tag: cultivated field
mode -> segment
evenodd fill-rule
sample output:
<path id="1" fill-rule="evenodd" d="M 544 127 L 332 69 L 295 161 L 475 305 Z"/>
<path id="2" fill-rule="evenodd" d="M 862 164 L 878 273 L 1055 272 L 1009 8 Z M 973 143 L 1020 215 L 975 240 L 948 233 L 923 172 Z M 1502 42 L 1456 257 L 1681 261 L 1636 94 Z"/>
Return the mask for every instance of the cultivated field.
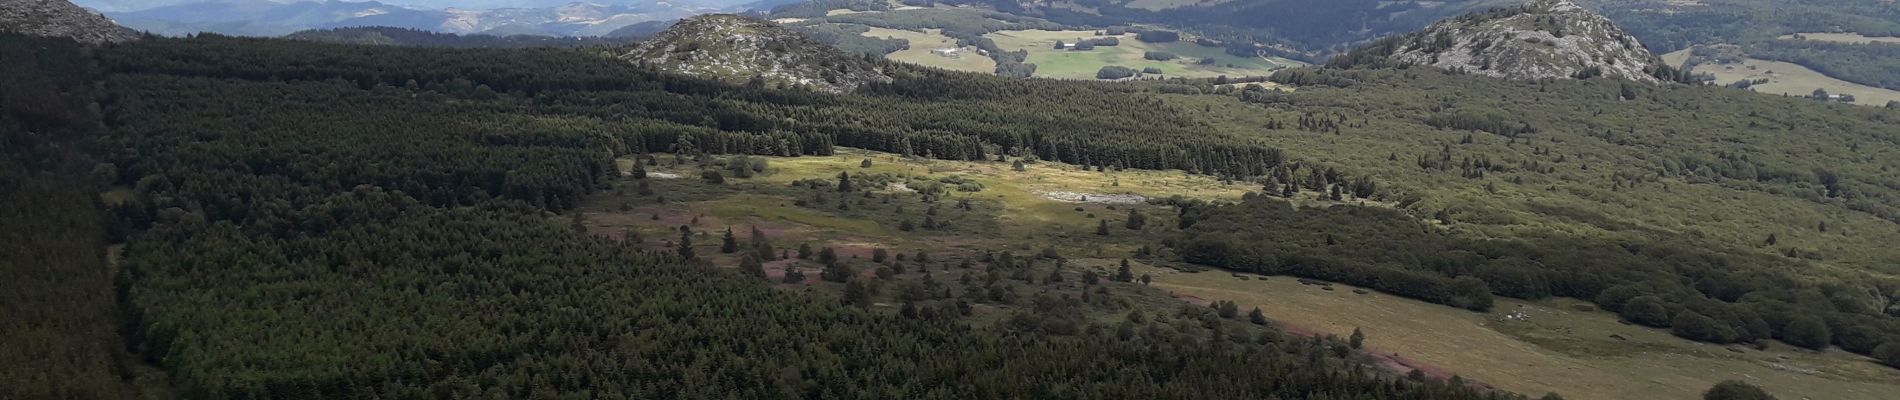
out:
<path id="1" fill-rule="evenodd" d="M 941 30 L 933 29 L 922 32 L 872 27 L 863 36 L 878 38 L 904 39 L 910 42 L 910 48 L 887 54 L 886 58 L 893 60 L 954 70 L 987 73 L 995 72 L 995 60 L 977 53 L 976 48 L 968 46 L 958 47 L 955 39 L 942 35 Z M 960 48 L 959 54 L 952 56 L 939 55 L 933 51 L 948 48 Z"/>
<path id="2" fill-rule="evenodd" d="M 1766 78 L 1768 83 L 1751 85 L 1751 90 L 1762 93 L 1795 96 L 1810 96 L 1815 89 L 1822 89 L 1831 94 L 1854 95 L 1856 99 L 1855 105 L 1884 106 L 1887 102 L 1900 100 L 1900 91 L 1863 85 L 1832 78 L 1797 64 L 1755 59 L 1747 59 L 1740 64 L 1706 64 L 1696 66 L 1692 72 L 1714 74 L 1717 83 L 1726 84 L 1738 81 Z M 1674 65 L 1680 65 L 1687 60 L 1689 49 L 1663 55 L 1665 61 Z"/>
<path id="3" fill-rule="evenodd" d="M 1767 351 L 1690 342 L 1660 330 L 1619 323 L 1614 315 L 1599 311 L 1579 311 L 1588 304 L 1568 299 L 1534 302 L 1500 298 L 1494 312 L 1477 313 L 1377 293 L 1356 294 L 1353 287 L 1334 284 L 1334 291 L 1301 284 L 1292 277 L 1270 277 L 1263 281 L 1248 273 L 1243 280 L 1223 270 L 1188 273 L 1140 265 L 1137 272 L 1153 274 L 1156 287 L 1201 299 L 1237 301 L 1243 311 L 1257 306 L 1274 321 L 1323 334 L 1349 335 L 1356 326 L 1365 330 L 1369 347 L 1492 386 L 1534 396 L 1553 391 L 1569 399 L 1697 399 L 1702 390 L 1722 380 L 1741 379 L 1761 386 L 1783 399 L 1885 399 L 1900 391 L 1900 371 L 1874 364 L 1863 357 L 1836 350 L 1812 352 L 1774 343 Z M 1521 312 L 1523 320 L 1507 320 L 1504 316 Z"/>
<path id="4" fill-rule="evenodd" d="M 1801 33 L 1797 34 L 1780 36 L 1779 39 L 1788 40 L 1795 40 L 1795 35 L 1799 35 L 1807 40 L 1812 40 L 1856 44 L 1881 43 L 1900 43 L 1900 37 L 1864 36 L 1858 33 Z"/>
<path id="5" fill-rule="evenodd" d="M 1237 57 L 1225 53 L 1222 49 L 1202 46 L 1189 42 L 1161 43 L 1145 43 L 1135 39 L 1133 34 L 1118 35 L 1121 44 L 1117 46 L 1099 46 L 1090 51 L 1055 50 L 1053 46 L 1058 41 L 1073 44 L 1079 39 L 1097 38 L 1094 31 L 1075 30 L 1059 31 L 1031 30 L 1027 31 L 1000 31 L 985 35 L 1006 51 L 1021 49 L 1029 51 L 1027 62 L 1038 65 L 1036 76 L 1042 77 L 1076 79 L 1095 79 L 1096 72 L 1103 66 L 1117 65 L 1140 70 L 1151 66 L 1165 71 L 1163 76 L 1197 77 L 1232 76 L 1257 76 L 1266 75 L 1277 69 L 1299 65 L 1296 61 L 1258 57 Z M 1148 50 L 1177 54 L 1180 58 L 1167 61 L 1145 60 L 1144 55 Z M 1196 60 L 1213 57 L 1216 61 L 1211 65 L 1196 65 Z"/>

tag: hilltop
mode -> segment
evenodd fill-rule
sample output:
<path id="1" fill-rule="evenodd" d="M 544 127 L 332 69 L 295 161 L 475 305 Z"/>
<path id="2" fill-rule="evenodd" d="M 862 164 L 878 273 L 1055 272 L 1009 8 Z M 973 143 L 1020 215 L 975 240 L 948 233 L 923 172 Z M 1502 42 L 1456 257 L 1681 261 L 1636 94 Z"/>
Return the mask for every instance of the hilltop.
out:
<path id="1" fill-rule="evenodd" d="M 729 14 L 713 14 L 686 19 L 644 41 L 621 58 L 661 70 L 734 83 L 749 82 L 757 78 L 765 85 L 781 87 L 802 85 L 829 92 L 848 92 L 866 83 L 889 82 L 893 79 L 878 67 L 858 56 L 853 56 L 767 21 Z"/>
<path id="2" fill-rule="evenodd" d="M 0 0 L 0 31 L 8 31 L 40 36 L 71 38 L 79 42 L 92 44 L 125 42 L 137 39 L 138 34 L 117 24 L 106 18 L 64 0 Z"/>
<path id="3" fill-rule="evenodd" d="M 1653 83 L 1674 78 L 1674 72 L 1649 51 L 1634 37 L 1606 18 L 1566 0 L 1539 0 L 1525 5 L 1499 8 L 1440 21 L 1418 32 L 1379 40 L 1334 59 L 1328 66 L 1343 68 L 1424 65 L 1471 74 L 1518 80 L 1535 80 L 1555 78 L 1588 78 L 1601 76 Z"/>

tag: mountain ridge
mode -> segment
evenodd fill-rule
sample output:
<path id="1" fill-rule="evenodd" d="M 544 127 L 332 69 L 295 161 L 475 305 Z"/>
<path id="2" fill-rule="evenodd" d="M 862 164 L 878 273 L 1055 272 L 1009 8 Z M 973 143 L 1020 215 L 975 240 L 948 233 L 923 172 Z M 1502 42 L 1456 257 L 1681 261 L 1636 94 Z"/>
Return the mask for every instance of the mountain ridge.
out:
<path id="1" fill-rule="evenodd" d="M 1458 72 L 1513 80 L 1584 79 L 1600 76 L 1649 83 L 1678 80 L 1679 74 L 1646 49 L 1637 39 L 1603 16 L 1566 0 L 1538 0 L 1521 6 L 1503 7 L 1442 20 L 1414 33 L 1384 38 L 1335 58 L 1327 65 L 1338 68 L 1410 66 L 1429 66 Z"/>
<path id="2" fill-rule="evenodd" d="M 893 79 L 876 65 L 768 21 L 731 14 L 708 14 L 685 19 L 652 36 L 621 56 L 625 60 L 664 71 L 735 83 L 753 83 L 777 87 L 807 87 L 826 92 L 849 92 L 864 84 L 889 82 Z"/>

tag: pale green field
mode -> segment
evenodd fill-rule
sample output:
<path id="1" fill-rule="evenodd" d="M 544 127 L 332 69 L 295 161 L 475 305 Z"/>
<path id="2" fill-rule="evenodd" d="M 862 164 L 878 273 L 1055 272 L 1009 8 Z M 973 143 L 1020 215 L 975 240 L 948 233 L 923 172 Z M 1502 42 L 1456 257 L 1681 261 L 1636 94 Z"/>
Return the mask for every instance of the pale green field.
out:
<path id="1" fill-rule="evenodd" d="M 1241 280 L 1220 269 L 1193 274 L 1139 264 L 1135 273 L 1154 274 L 1154 286 L 1182 295 L 1237 302 L 1244 311 L 1258 306 L 1270 319 L 1312 331 L 1347 336 L 1356 326 L 1366 331 L 1368 349 L 1400 356 L 1502 389 L 1535 396 L 1554 391 L 1567 399 L 1691 399 L 1721 380 L 1738 379 L 1759 385 L 1783 399 L 1889 399 L 1900 390 L 1900 372 L 1838 349 L 1821 352 L 1798 350 L 1777 343 L 1764 352 L 1750 349 L 1737 353 L 1720 346 L 1687 341 L 1661 330 L 1622 324 L 1611 313 L 1573 309 L 1584 302 L 1566 299 L 1530 302 L 1499 297 L 1496 312 L 1478 313 L 1378 293 L 1354 294 L 1352 286 L 1336 285 L 1334 291 L 1299 284 L 1294 277 L 1276 277 Z M 1508 322 L 1503 315 L 1521 311 L 1528 319 Z"/>
<path id="2" fill-rule="evenodd" d="M 1808 40 L 1812 40 L 1856 44 L 1881 43 L 1900 43 L 1900 37 L 1887 37 L 1873 36 L 1875 37 L 1864 36 L 1858 33 L 1799 33 Z M 1777 38 L 1785 40 L 1794 40 L 1794 35 L 1784 35 Z"/>
<path id="3" fill-rule="evenodd" d="M 936 54 L 932 50 L 958 47 L 955 39 L 942 35 L 941 30 L 933 29 L 922 32 L 873 27 L 862 36 L 882 38 L 904 39 L 909 41 L 911 48 L 887 54 L 886 58 L 897 61 L 961 71 L 988 73 L 995 72 L 995 61 L 989 57 L 978 54 L 974 47 L 964 46 L 961 53 L 954 58 Z"/>
<path id="4" fill-rule="evenodd" d="M 1225 3 L 1229 0 L 1133 0 L 1125 3 L 1125 7 L 1144 9 L 1154 11 L 1158 11 L 1189 6 L 1205 6 Z"/>
<path id="5" fill-rule="evenodd" d="M 1281 68 L 1300 65 L 1295 61 L 1260 57 L 1238 57 L 1226 54 L 1222 49 L 1200 46 L 1190 42 L 1160 43 L 1146 43 L 1136 40 L 1133 34 L 1121 35 L 1119 46 L 1099 46 L 1091 51 L 1056 50 L 1053 46 L 1056 41 L 1071 43 L 1084 38 L 1095 38 L 1095 31 L 1070 30 L 1066 31 L 1029 30 L 1025 31 L 1000 31 L 985 35 L 1006 51 L 1024 49 L 1030 53 L 1026 62 L 1038 65 L 1036 76 L 1041 77 L 1073 79 L 1095 79 L 1096 72 L 1103 66 L 1118 65 L 1139 70 L 1149 67 L 1156 67 L 1164 71 L 1163 77 L 1183 77 L 1198 78 L 1221 76 L 1262 76 Z M 1173 53 L 1182 58 L 1166 61 L 1152 61 L 1143 58 L 1145 51 L 1159 51 Z M 1194 65 L 1195 60 L 1210 57 L 1218 61 L 1213 65 Z"/>
<path id="6" fill-rule="evenodd" d="M 1797 64 L 1748 58 L 1743 63 L 1722 65 L 1706 64 L 1695 67 L 1692 72 L 1713 74 L 1718 84 L 1726 84 L 1746 79 L 1768 78 L 1769 83 L 1753 85 L 1750 89 L 1759 93 L 1795 96 L 1809 96 L 1817 88 L 1825 90 L 1829 93 L 1852 95 L 1856 97 L 1856 105 L 1883 106 L 1890 101 L 1900 101 L 1900 91 L 1863 85 L 1832 78 Z M 1682 50 L 1664 55 L 1664 60 L 1672 65 L 1680 65 L 1687 60 L 1689 50 Z"/>

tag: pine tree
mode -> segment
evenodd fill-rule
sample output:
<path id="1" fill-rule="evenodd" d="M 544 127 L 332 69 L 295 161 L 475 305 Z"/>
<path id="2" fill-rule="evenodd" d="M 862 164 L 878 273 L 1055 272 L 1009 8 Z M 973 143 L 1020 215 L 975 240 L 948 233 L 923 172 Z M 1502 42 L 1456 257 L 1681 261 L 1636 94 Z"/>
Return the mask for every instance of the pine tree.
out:
<path id="1" fill-rule="evenodd" d="M 821 249 L 818 254 L 819 261 L 823 264 L 829 265 L 837 263 L 838 259 L 836 252 L 832 248 L 827 246 Z"/>
<path id="2" fill-rule="evenodd" d="M 1258 325 L 1267 325 L 1269 321 L 1261 310 L 1257 306 L 1250 311 L 1248 316 L 1249 322 Z"/>
<path id="3" fill-rule="evenodd" d="M 766 278 L 766 272 L 763 267 L 763 263 L 754 254 L 746 254 L 741 256 L 740 265 L 740 269 L 744 274 L 758 278 Z"/>
<path id="4" fill-rule="evenodd" d="M 798 248 L 796 258 L 802 260 L 810 259 L 812 257 L 813 253 L 812 249 L 809 243 L 801 243 Z"/>
<path id="5" fill-rule="evenodd" d="M 738 243 L 736 237 L 729 226 L 725 231 L 722 238 L 721 253 L 729 254 L 737 252 L 738 248 Z"/>
<path id="6" fill-rule="evenodd" d="M 1120 264 L 1120 266 L 1114 280 L 1118 282 L 1132 282 L 1134 278 L 1129 260 L 1126 258 L 1122 258 Z"/>
<path id="7" fill-rule="evenodd" d="M 875 263 L 883 264 L 889 259 L 889 255 L 888 251 L 882 248 L 876 248 L 873 250 L 872 261 Z"/>
<path id="8" fill-rule="evenodd" d="M 783 278 L 781 282 L 784 283 L 791 284 L 802 283 L 806 277 L 802 271 L 796 268 L 787 267 Z"/>
<path id="9" fill-rule="evenodd" d="M 776 259 L 777 252 L 763 232 L 755 224 L 751 229 L 749 240 L 753 251 L 762 261 L 772 261 Z"/>
<path id="10" fill-rule="evenodd" d="M 838 192 L 851 192 L 853 189 L 848 172 L 841 172 L 838 177 L 838 182 L 836 188 Z"/>
<path id="11" fill-rule="evenodd" d="M 1094 285 L 1098 283 L 1100 278 L 1098 273 L 1094 271 L 1088 271 L 1084 273 L 1083 280 L 1084 285 Z"/>
<path id="12" fill-rule="evenodd" d="M 1136 209 L 1130 208 L 1124 225 L 1127 229 L 1134 230 L 1141 230 L 1145 226 L 1146 220 L 1146 216 L 1141 213 Z"/>
<path id="13" fill-rule="evenodd" d="M 1353 349 L 1360 349 L 1363 345 L 1365 339 L 1365 335 L 1361 329 L 1356 327 L 1349 337 L 1349 346 Z"/>
<path id="14" fill-rule="evenodd" d="M 840 263 L 829 263 L 820 272 L 820 278 L 827 281 L 844 283 L 851 280 L 855 272 L 851 268 Z"/>
<path id="15" fill-rule="evenodd" d="M 868 308 L 871 304 L 870 294 L 868 289 L 861 282 L 853 281 L 845 284 L 841 299 L 841 303 L 849 306 L 853 306 L 861 308 Z"/>
<path id="16" fill-rule="evenodd" d="M 1098 220 L 1098 226 L 1095 233 L 1101 236 L 1108 236 L 1110 233 L 1108 221 L 1105 219 L 1101 220 Z"/>
<path id="17" fill-rule="evenodd" d="M 692 246 L 691 239 L 692 233 L 688 227 L 682 226 L 681 232 L 681 237 L 676 251 L 679 256 L 684 259 L 690 260 L 697 259 Z"/>

